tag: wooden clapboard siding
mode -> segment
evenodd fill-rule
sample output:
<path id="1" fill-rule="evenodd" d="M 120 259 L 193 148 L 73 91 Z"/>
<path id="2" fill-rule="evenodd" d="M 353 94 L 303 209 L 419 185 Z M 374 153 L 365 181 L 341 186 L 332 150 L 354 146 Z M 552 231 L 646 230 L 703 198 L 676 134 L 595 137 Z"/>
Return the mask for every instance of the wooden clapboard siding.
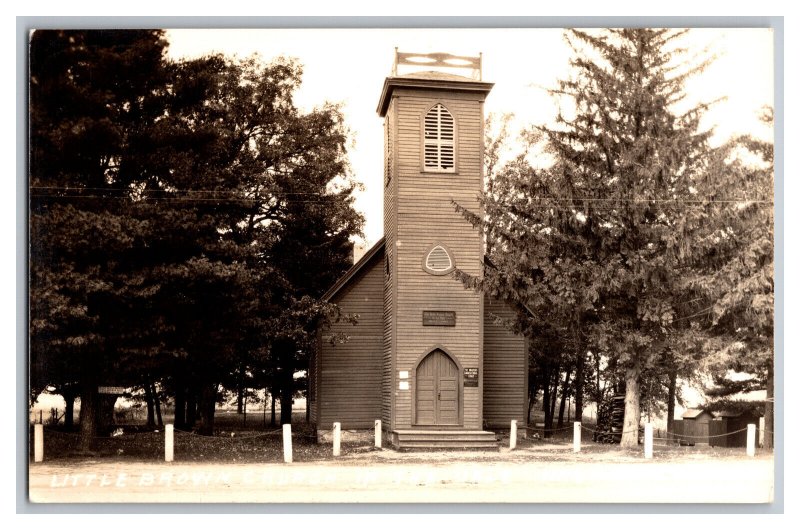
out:
<path id="1" fill-rule="evenodd" d="M 318 351 L 313 351 L 309 359 L 308 378 L 307 405 L 309 412 L 309 422 L 316 426 L 318 417 L 316 396 L 317 394 L 317 373 L 317 361 Z M 317 340 L 318 348 L 320 343 L 320 333 L 318 333 Z"/>
<path id="2" fill-rule="evenodd" d="M 394 354 L 393 377 L 399 371 L 408 371 L 410 385 L 407 391 L 391 386 L 394 399 L 393 429 L 410 429 L 421 416 L 423 424 L 430 423 L 430 412 L 424 411 L 415 419 L 416 376 L 415 369 L 418 362 L 435 348 L 442 347 L 465 368 L 481 368 L 482 297 L 470 290 L 466 290 L 452 275 L 431 275 L 422 268 L 422 261 L 433 244 L 443 244 L 448 250 L 457 267 L 472 274 L 481 274 L 483 253 L 481 235 L 454 209 L 453 200 L 479 212 L 477 197 L 482 185 L 482 95 L 428 90 L 396 89 L 390 110 L 396 127 L 394 151 L 395 185 L 387 195 L 390 223 L 385 225 L 388 246 L 391 241 L 395 271 L 392 302 Z M 437 103 L 443 104 L 454 117 L 456 142 L 455 172 L 423 172 L 422 143 L 424 115 Z M 479 430 L 483 424 L 481 387 L 466 387 L 457 404 L 460 408 L 459 427 Z M 422 326 L 422 310 L 455 311 L 456 323 L 454 327 Z M 460 388 L 462 373 L 456 373 L 456 388 Z"/>
<path id="3" fill-rule="evenodd" d="M 386 170 L 388 174 L 386 181 L 384 193 L 384 212 L 385 270 L 389 270 L 388 276 L 384 273 L 383 296 L 383 328 L 381 391 L 381 417 L 384 428 L 390 431 L 394 429 L 394 391 L 395 384 L 394 353 L 396 349 L 395 339 L 396 335 L 394 311 L 395 307 L 394 303 L 396 290 L 397 272 L 395 245 L 397 238 L 396 230 L 397 224 L 397 204 L 396 145 L 397 131 L 396 106 L 390 101 L 386 117 L 388 125 L 386 129 L 387 133 L 385 139 L 387 152 L 392 153 L 391 163 L 387 163 Z"/>
<path id="4" fill-rule="evenodd" d="M 513 319 L 514 311 L 502 302 L 486 297 L 484 301 L 484 343 L 483 410 L 484 420 L 487 427 L 508 427 L 512 419 L 517 420 L 521 426 L 526 423 L 527 379 L 527 366 L 528 358 L 525 338 L 512 332 L 494 321 L 495 315 L 505 319 Z"/>
<path id="5" fill-rule="evenodd" d="M 383 307 L 384 302 L 383 269 L 384 250 L 380 249 L 369 260 L 330 300 L 338 305 L 343 313 L 359 314 L 358 324 L 337 323 L 323 333 L 316 360 L 318 379 L 316 389 L 317 425 L 323 427 L 337 421 L 346 429 L 369 428 L 381 415 L 381 382 L 383 366 L 383 350 L 384 330 Z M 347 343 L 331 345 L 327 338 L 339 331 L 349 336 Z"/>

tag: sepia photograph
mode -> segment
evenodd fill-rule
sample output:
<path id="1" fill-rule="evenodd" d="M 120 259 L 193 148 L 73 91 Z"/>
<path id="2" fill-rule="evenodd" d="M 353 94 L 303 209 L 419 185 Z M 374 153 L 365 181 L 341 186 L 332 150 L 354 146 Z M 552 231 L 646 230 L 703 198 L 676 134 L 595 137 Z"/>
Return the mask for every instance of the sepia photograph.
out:
<path id="1" fill-rule="evenodd" d="M 92 29 L 33 27 L 27 37 L 27 329 L 27 500 L 36 505 L 83 503 L 414 504 L 718 504 L 767 506 L 776 501 L 776 384 L 775 241 L 776 30 L 761 23 L 752 27 L 623 26 L 617 27 L 132 28 Z"/>

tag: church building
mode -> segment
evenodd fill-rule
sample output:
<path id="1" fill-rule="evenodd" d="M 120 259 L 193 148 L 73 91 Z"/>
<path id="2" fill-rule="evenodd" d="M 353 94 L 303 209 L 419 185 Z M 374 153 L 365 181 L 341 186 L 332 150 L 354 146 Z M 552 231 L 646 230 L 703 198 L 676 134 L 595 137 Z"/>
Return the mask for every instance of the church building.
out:
<path id="1" fill-rule="evenodd" d="M 384 237 L 368 251 L 325 293 L 325 299 L 339 305 L 343 313 L 358 314 L 358 324 L 338 323 L 320 332 L 319 344 L 309 366 L 309 415 L 321 439 L 332 429 L 332 422 L 340 422 L 343 431 L 372 431 L 376 420 L 381 420 L 384 442 L 398 449 L 446 447 L 457 448 L 497 448 L 495 429 L 509 429 L 511 419 L 526 426 L 527 398 L 527 344 L 524 337 L 516 335 L 497 322 L 497 317 L 513 317 L 512 309 L 478 291 L 466 288 L 454 275 L 454 269 L 481 276 L 484 265 L 483 235 L 455 210 L 454 202 L 480 212 L 478 198 L 484 182 L 484 102 L 494 84 L 481 81 L 481 58 L 436 54 L 395 53 L 393 75 L 385 79 L 376 111 L 384 121 Z M 397 75 L 397 65 L 420 65 L 420 56 L 425 64 L 441 69 Z M 439 71 L 454 66 L 473 69 L 472 78 Z M 333 332 L 348 335 L 346 343 L 330 344 Z"/>

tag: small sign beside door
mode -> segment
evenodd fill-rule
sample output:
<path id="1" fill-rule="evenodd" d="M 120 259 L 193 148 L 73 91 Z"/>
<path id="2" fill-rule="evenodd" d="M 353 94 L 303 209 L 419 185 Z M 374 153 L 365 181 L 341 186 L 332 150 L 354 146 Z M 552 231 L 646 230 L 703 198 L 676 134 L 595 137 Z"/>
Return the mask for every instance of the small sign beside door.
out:
<path id="1" fill-rule="evenodd" d="M 409 382 L 406 380 L 402 380 L 400 381 L 399 382 L 399 390 L 408 390 L 409 388 Z"/>
<path id="2" fill-rule="evenodd" d="M 464 368 L 463 375 L 464 387 L 478 387 L 478 368 Z"/>

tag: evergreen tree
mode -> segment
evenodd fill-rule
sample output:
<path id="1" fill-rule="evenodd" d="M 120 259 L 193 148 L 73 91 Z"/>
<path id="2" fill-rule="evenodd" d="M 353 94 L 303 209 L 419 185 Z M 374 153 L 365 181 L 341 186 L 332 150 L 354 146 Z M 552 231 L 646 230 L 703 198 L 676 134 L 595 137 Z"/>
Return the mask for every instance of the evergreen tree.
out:
<path id="1" fill-rule="evenodd" d="M 706 143 L 709 133 L 698 130 L 703 105 L 678 115 L 673 109 L 683 99 L 682 82 L 705 65 L 690 66 L 677 61 L 682 50 L 674 44 L 684 32 L 658 29 L 614 29 L 597 32 L 569 31 L 568 38 L 576 52 L 572 78 L 561 81 L 553 93 L 573 112 L 559 115 L 556 126 L 527 133 L 526 142 L 531 147 L 542 134 L 554 164 L 534 169 L 527 151 L 499 170 L 490 192 L 484 198 L 485 219 L 467 211 L 464 215 L 487 230 L 487 240 L 499 242 L 489 250 L 494 269 L 487 268 L 484 279 L 464 279 L 519 307 L 520 320 L 551 328 L 570 340 L 573 359 L 582 367 L 588 349 L 608 355 L 611 366 L 623 372 L 626 394 L 623 445 L 637 444 L 642 376 L 655 370 L 667 355 L 685 356 L 682 348 L 668 348 L 684 340 L 691 329 L 684 320 L 699 304 L 686 296 L 688 287 L 681 280 L 693 256 L 692 238 L 705 216 L 695 183 L 705 169 Z"/>
<path id="2" fill-rule="evenodd" d="M 166 44 L 159 31 L 37 31 L 32 35 L 30 52 L 30 320 L 31 386 L 54 385 L 60 389 L 77 387 L 80 394 L 82 447 L 88 448 L 98 426 L 100 402 L 96 387 L 116 376 L 120 366 L 117 352 L 124 350 L 130 336 L 137 333 L 138 312 L 150 293 L 132 273 L 137 254 L 145 247 L 146 225 L 133 214 L 127 186 L 120 177 L 123 161 L 131 154 L 133 137 L 146 133 L 144 124 L 152 123 L 161 113 L 157 100 L 162 95 L 166 76 L 162 57 Z M 141 337 L 140 351 L 150 353 L 155 345 L 145 335 Z"/>
<path id="3" fill-rule="evenodd" d="M 712 223 L 708 225 L 695 251 L 704 259 L 698 262 L 698 272 L 689 282 L 704 296 L 706 307 L 696 316 L 710 336 L 706 346 L 710 354 L 707 366 L 714 376 L 716 386 L 706 391 L 709 396 L 717 398 L 755 390 L 766 390 L 764 446 L 773 448 L 774 422 L 774 205 L 773 197 L 774 173 L 774 149 L 772 143 L 747 136 L 735 137 L 715 151 L 703 188 L 710 201 Z M 730 370 L 748 375 L 745 379 L 732 380 L 727 376 Z M 767 108 L 762 118 L 765 124 L 772 126 L 772 110 Z"/>
<path id="4" fill-rule="evenodd" d="M 680 281 L 692 257 L 694 236 L 704 214 L 697 205 L 697 181 L 705 170 L 708 132 L 699 132 L 702 104 L 678 115 L 673 109 L 684 98 L 683 81 L 704 66 L 677 62 L 682 51 L 675 43 L 685 32 L 662 29 L 622 29 L 593 33 L 571 31 L 572 42 L 588 46 L 588 50 L 573 60 L 575 78 L 561 82 L 557 93 L 575 102 L 575 118 L 560 117 L 557 128 L 544 130 L 558 160 L 557 168 L 567 181 L 579 179 L 582 184 L 570 198 L 580 205 L 590 229 L 594 260 L 590 274 L 597 285 L 599 321 L 592 335 L 604 350 L 613 354 L 625 372 L 626 394 L 622 446 L 636 445 L 640 415 L 641 375 L 655 366 L 680 329 L 679 319 L 692 310 Z"/>

